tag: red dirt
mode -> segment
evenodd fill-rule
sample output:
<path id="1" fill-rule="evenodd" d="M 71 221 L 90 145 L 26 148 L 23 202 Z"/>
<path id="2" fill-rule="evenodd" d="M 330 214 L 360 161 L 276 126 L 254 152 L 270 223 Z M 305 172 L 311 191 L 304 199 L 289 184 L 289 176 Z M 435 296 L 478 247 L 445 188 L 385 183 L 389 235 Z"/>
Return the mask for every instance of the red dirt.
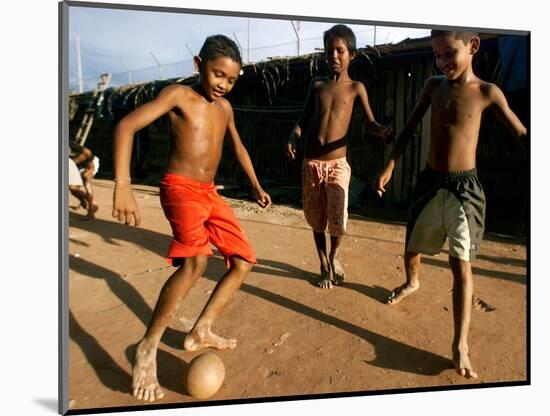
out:
<path id="1" fill-rule="evenodd" d="M 326 292 L 316 287 L 318 263 L 311 232 L 300 210 L 278 205 L 265 212 L 249 201 L 229 200 L 256 251 L 259 262 L 217 322 L 215 330 L 221 334 L 238 337 L 239 345 L 235 350 L 217 352 L 225 364 L 226 376 L 223 386 L 211 400 L 272 397 L 422 387 L 526 381 L 526 247 L 513 241 L 484 241 L 478 259 L 473 263 L 475 300 L 469 338 L 472 364 L 481 377 L 474 381 L 464 380 L 451 368 L 452 312 L 451 290 L 452 278 L 445 254 L 422 258 L 420 291 L 396 306 L 382 304 L 392 289 L 404 281 L 402 258 L 404 235 L 404 224 L 391 224 L 351 215 L 340 257 L 346 271 L 347 283 Z M 169 225 L 163 216 L 156 187 L 134 186 L 142 217 L 142 226 L 135 228 L 116 223 L 111 218 L 112 182 L 96 180 L 95 187 L 100 208 L 96 220 L 86 221 L 82 210 L 70 209 L 69 245 L 70 263 L 69 285 L 70 297 L 69 391 L 71 409 L 142 405 L 130 392 L 132 358 L 135 345 L 143 334 L 161 287 L 173 269 L 166 264 L 164 256 L 171 237 Z M 184 392 L 183 377 L 187 365 L 198 353 L 184 352 L 182 344 L 189 326 L 196 318 L 224 269 L 223 260 L 217 254 L 210 259 L 206 273 L 188 295 L 162 341 L 158 356 L 159 380 L 166 395 L 158 404 L 194 401 Z"/>

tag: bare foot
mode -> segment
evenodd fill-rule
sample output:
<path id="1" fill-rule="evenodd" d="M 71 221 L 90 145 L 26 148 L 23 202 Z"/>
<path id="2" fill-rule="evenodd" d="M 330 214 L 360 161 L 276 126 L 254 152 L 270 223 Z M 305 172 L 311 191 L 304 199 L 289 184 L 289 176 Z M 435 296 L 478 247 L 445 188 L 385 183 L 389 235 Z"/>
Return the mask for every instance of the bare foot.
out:
<path id="1" fill-rule="evenodd" d="M 478 378 L 477 373 L 473 371 L 471 364 L 468 357 L 468 348 L 464 347 L 461 352 L 461 348 L 453 349 L 453 362 L 456 370 L 460 375 L 469 379 L 474 379 Z"/>
<path id="2" fill-rule="evenodd" d="M 331 289 L 332 285 L 330 277 L 330 271 L 325 270 L 321 270 L 320 275 L 321 273 L 321 277 L 319 281 L 318 286 L 323 289 Z"/>
<path id="3" fill-rule="evenodd" d="M 80 202 L 80 204 L 77 208 L 77 209 L 81 207 L 86 210 L 88 209 L 88 201 L 85 196 L 77 196 L 77 197 Z"/>
<path id="4" fill-rule="evenodd" d="M 89 205 L 88 197 L 87 194 L 79 189 L 76 189 L 69 187 L 70 192 L 74 197 L 78 199 L 79 203 L 79 205 L 74 207 L 73 209 L 78 209 L 82 208 L 86 210 L 88 209 Z"/>
<path id="5" fill-rule="evenodd" d="M 88 219 L 92 219 L 95 218 L 95 214 L 98 210 L 99 206 L 95 203 L 90 203 L 88 211 L 87 216 Z"/>
<path id="6" fill-rule="evenodd" d="M 392 305 L 398 303 L 409 296 L 416 291 L 419 287 L 419 283 L 405 283 L 405 284 L 394 289 L 386 301 L 386 304 Z"/>
<path id="7" fill-rule="evenodd" d="M 197 351 L 201 349 L 210 347 L 218 349 L 231 349 L 235 348 L 237 344 L 237 340 L 233 338 L 225 338 L 213 333 L 209 329 L 205 330 L 196 330 L 196 329 L 187 335 L 184 341 L 184 349 L 188 351 Z"/>
<path id="8" fill-rule="evenodd" d="M 334 284 L 337 285 L 344 282 L 345 278 L 345 273 L 341 265 L 341 264 L 337 258 L 333 258 L 331 261 L 331 265 L 333 272 Z"/>
<path id="9" fill-rule="evenodd" d="M 156 370 L 156 349 L 154 346 L 150 345 L 148 341 L 144 339 L 138 345 L 135 356 L 135 361 L 133 369 L 133 380 L 132 382 L 133 396 L 140 400 L 151 401 L 164 397 L 164 393 L 160 387 L 157 379 Z"/>

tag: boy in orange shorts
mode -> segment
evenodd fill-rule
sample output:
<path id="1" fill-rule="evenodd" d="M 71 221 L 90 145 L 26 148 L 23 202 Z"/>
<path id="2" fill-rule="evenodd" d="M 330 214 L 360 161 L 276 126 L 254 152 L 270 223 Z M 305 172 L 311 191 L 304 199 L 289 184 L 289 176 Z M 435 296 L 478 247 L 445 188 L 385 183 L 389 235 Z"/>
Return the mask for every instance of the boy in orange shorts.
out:
<path id="1" fill-rule="evenodd" d="M 208 347 L 223 349 L 236 347 L 236 339 L 220 337 L 212 332 L 212 325 L 232 296 L 236 292 L 256 261 L 254 253 L 232 211 L 218 194 L 213 181 L 220 160 L 225 135 L 230 140 L 236 157 L 251 182 L 253 192 L 260 206 L 268 208 L 272 200 L 259 184 L 247 150 L 243 145 L 236 129 L 231 105 L 223 96 L 232 89 L 241 71 L 242 60 L 236 44 L 225 36 L 218 35 L 207 38 L 198 56 L 194 58 L 199 71 L 199 82 L 191 87 L 175 84 L 164 88 L 154 100 L 142 106 L 121 120 L 116 127 L 114 138 L 115 183 L 113 216 L 123 223 L 139 225 L 140 215 L 130 187 L 130 162 L 134 134 L 164 114 L 169 114 L 172 141 L 167 171 L 160 184 L 161 203 L 172 228 L 174 237 L 168 253 L 169 262 L 179 267 L 167 281 L 162 289 L 147 330 L 137 347 L 133 372 L 133 395 L 141 400 L 152 401 L 165 396 L 157 380 L 156 365 L 157 350 L 162 335 L 180 303 L 205 270 L 208 256 L 212 254 L 209 243 L 213 243 L 224 256 L 229 269 L 217 285 L 196 323 L 184 341 L 184 349 L 193 351 Z"/>
<path id="2" fill-rule="evenodd" d="M 305 129 L 304 139 L 305 157 L 302 168 L 302 182 L 304 211 L 306 219 L 312 228 L 320 263 L 320 288 L 327 289 L 344 280 L 344 271 L 338 259 L 338 251 L 345 233 L 347 220 L 348 189 L 351 176 L 351 169 L 346 159 L 347 147 L 347 133 L 355 99 L 360 100 L 367 123 L 367 131 L 386 140 L 390 137 L 391 130 L 377 123 L 370 108 L 366 88 L 361 82 L 353 81 L 348 74 L 348 67 L 356 52 L 356 39 L 354 33 L 346 25 L 336 25 L 324 33 L 324 43 L 327 62 L 331 72 L 330 78 L 314 78 L 309 88 L 304 110 L 289 139 L 287 147 L 287 156 L 293 161 L 296 156 L 296 145 Z M 327 226 L 331 242 L 331 251 L 327 256 L 325 233 Z"/>

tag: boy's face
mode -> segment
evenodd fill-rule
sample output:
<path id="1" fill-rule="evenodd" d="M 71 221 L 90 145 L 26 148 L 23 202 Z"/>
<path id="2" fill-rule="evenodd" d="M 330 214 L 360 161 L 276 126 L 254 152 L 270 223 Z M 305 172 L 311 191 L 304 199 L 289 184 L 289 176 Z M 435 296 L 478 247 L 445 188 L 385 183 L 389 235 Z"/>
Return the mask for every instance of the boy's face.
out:
<path id="1" fill-rule="evenodd" d="M 343 39 L 339 38 L 335 38 L 329 40 L 326 45 L 326 57 L 327 63 L 329 67 L 333 74 L 340 74 L 345 72 L 348 68 L 350 61 L 353 59 L 354 55 L 350 53 L 348 47 L 346 43 Z"/>
<path id="2" fill-rule="evenodd" d="M 479 47 L 479 38 L 473 37 L 466 45 L 461 39 L 457 39 L 452 36 L 437 36 L 431 39 L 432 48 L 436 61 L 436 65 L 449 80 L 455 80 L 461 76 L 467 69 L 471 67 L 473 56 Z"/>
<path id="3" fill-rule="evenodd" d="M 241 68 L 239 63 L 228 57 L 220 56 L 216 58 L 205 62 L 198 61 L 198 65 L 200 74 L 200 81 L 203 89 L 206 95 L 206 98 L 213 101 L 225 95 L 232 89 L 236 82 L 240 73 Z"/>

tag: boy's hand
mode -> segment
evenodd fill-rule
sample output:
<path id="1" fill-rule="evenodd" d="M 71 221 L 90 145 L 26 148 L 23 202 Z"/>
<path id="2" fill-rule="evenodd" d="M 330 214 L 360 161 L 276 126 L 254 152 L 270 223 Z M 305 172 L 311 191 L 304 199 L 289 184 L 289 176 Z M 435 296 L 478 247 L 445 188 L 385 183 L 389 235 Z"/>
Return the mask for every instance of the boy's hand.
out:
<path id="1" fill-rule="evenodd" d="M 381 135 L 384 144 L 388 144 L 391 143 L 392 139 L 392 134 L 393 132 L 391 127 L 389 126 L 383 126 L 381 130 Z"/>
<path id="2" fill-rule="evenodd" d="M 382 197 L 385 191 L 385 186 L 389 181 L 390 180 L 392 175 L 392 171 L 390 170 L 385 169 L 376 177 L 374 185 L 374 189 L 377 193 L 379 197 Z"/>
<path id="3" fill-rule="evenodd" d="M 112 216 L 120 222 L 123 222 L 127 225 L 131 225 L 133 216 L 134 226 L 139 226 L 141 221 L 141 216 L 129 184 L 122 184 L 116 183 L 113 198 L 113 209 Z"/>
<path id="4" fill-rule="evenodd" d="M 253 188 L 253 192 L 254 196 L 257 201 L 258 205 L 262 207 L 263 208 L 268 208 L 272 203 L 270 196 L 261 188 Z"/>
<path id="5" fill-rule="evenodd" d="M 82 176 L 87 179 L 92 179 L 94 175 L 93 174 L 95 165 L 94 164 L 92 160 L 85 168 L 86 169 L 82 172 Z"/>
<path id="6" fill-rule="evenodd" d="M 292 161 L 296 159 L 296 141 L 291 139 L 287 144 L 286 153 L 287 158 Z"/>

